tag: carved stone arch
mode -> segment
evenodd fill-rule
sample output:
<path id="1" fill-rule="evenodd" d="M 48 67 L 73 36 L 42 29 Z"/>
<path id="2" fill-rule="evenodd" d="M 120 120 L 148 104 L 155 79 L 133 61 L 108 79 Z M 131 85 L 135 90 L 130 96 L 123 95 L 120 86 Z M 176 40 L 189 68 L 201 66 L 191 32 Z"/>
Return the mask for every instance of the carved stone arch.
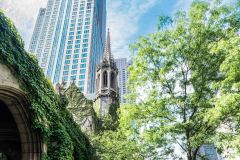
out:
<path id="1" fill-rule="evenodd" d="M 29 104 L 27 99 L 24 93 L 20 88 L 20 84 L 18 80 L 14 76 L 8 67 L 4 65 L 0 64 L 0 112 L 5 115 L 5 120 L 3 119 L 0 118 L 0 153 L 7 155 L 9 160 L 41 160 L 41 153 L 43 152 L 44 148 L 39 134 L 34 131 L 31 126 L 31 112 L 29 108 Z M 7 123 L 12 127 L 8 129 L 8 125 Z M 6 120 L 10 120 L 8 122 Z"/>

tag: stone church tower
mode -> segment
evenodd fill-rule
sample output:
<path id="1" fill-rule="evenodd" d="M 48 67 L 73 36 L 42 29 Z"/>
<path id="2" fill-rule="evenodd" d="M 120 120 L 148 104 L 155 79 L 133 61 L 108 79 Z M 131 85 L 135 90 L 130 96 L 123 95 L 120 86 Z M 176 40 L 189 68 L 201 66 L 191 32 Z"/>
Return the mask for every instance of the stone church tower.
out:
<path id="1" fill-rule="evenodd" d="M 118 83 L 117 78 L 118 74 L 118 70 L 114 61 L 111 51 L 110 34 L 108 29 L 107 39 L 106 41 L 104 54 L 103 58 L 101 62 L 97 67 L 96 82 L 96 98 L 94 107 L 97 114 L 97 115 L 101 116 L 105 116 L 109 113 L 111 115 L 113 110 L 117 111 L 116 110 L 116 108 L 111 108 L 118 104 L 118 98 L 119 100 L 118 93 Z"/>

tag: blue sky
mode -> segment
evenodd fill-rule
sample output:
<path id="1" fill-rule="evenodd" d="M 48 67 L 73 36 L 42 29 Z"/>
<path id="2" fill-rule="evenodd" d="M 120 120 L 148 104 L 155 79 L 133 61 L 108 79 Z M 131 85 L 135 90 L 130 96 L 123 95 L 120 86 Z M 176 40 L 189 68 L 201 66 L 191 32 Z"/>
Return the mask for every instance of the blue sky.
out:
<path id="1" fill-rule="evenodd" d="M 144 36 L 155 31 L 156 31 L 158 17 L 161 15 L 173 15 L 176 11 L 180 10 L 187 10 L 191 4 L 193 0 L 107 0 L 107 14 L 108 12 L 107 21 L 108 27 L 110 28 L 112 44 L 112 52 L 116 58 L 124 57 L 128 58 L 130 54 L 128 48 L 129 44 L 134 43 L 140 36 Z M 13 20 L 25 42 L 25 48 L 28 49 L 29 43 L 37 15 L 39 8 L 46 6 L 47 0 L 0 0 L 0 8 L 3 9 L 7 16 L 8 16 Z M 227 2 L 234 0 L 225 0 Z"/>
<path id="2" fill-rule="evenodd" d="M 180 9 L 187 10 L 191 4 L 192 0 L 108 0 L 108 27 L 110 27 L 112 39 L 112 49 L 114 54 L 116 58 L 123 57 L 129 57 L 129 50 L 128 48 L 129 44 L 134 43 L 140 36 L 144 36 L 157 30 L 157 25 L 159 15 L 172 15 Z"/>

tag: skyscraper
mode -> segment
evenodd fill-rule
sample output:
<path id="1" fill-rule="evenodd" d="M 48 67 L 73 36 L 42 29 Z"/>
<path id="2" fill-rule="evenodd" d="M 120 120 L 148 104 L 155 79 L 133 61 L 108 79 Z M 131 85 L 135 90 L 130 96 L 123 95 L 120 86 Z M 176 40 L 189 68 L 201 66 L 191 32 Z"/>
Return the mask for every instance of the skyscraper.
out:
<path id="1" fill-rule="evenodd" d="M 50 78 L 53 84 L 64 81 L 68 84 L 73 80 L 85 94 L 93 94 L 95 90 L 95 82 L 96 66 L 99 64 L 104 52 L 104 48 L 106 32 L 106 0 L 48 0 L 47 7 L 40 9 L 30 44 L 29 51 L 36 54 L 40 66 L 43 70 L 46 76 Z"/>
<path id="2" fill-rule="evenodd" d="M 131 61 L 129 61 L 128 63 L 127 58 L 117 58 L 119 59 L 115 59 L 116 64 L 118 69 L 118 76 L 119 90 L 120 102 L 122 103 L 126 103 L 126 100 L 125 96 L 127 92 L 128 94 L 127 85 L 129 75 L 128 68 L 131 64 Z"/>

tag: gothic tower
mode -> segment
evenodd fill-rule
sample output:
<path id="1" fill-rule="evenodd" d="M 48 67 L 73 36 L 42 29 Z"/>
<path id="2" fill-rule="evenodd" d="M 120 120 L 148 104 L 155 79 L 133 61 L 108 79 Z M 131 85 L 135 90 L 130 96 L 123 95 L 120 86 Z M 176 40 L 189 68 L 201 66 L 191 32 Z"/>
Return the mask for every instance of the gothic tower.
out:
<path id="1" fill-rule="evenodd" d="M 115 110 L 115 108 L 111 108 L 113 105 L 118 103 L 118 81 L 117 83 L 118 70 L 114 61 L 111 51 L 110 37 L 109 28 L 108 30 L 107 39 L 106 41 L 104 53 L 103 58 L 101 62 L 97 67 L 96 82 L 96 95 L 95 106 L 94 106 L 96 113 L 100 116 L 104 116 L 108 114 L 112 115 L 112 110 Z"/>

